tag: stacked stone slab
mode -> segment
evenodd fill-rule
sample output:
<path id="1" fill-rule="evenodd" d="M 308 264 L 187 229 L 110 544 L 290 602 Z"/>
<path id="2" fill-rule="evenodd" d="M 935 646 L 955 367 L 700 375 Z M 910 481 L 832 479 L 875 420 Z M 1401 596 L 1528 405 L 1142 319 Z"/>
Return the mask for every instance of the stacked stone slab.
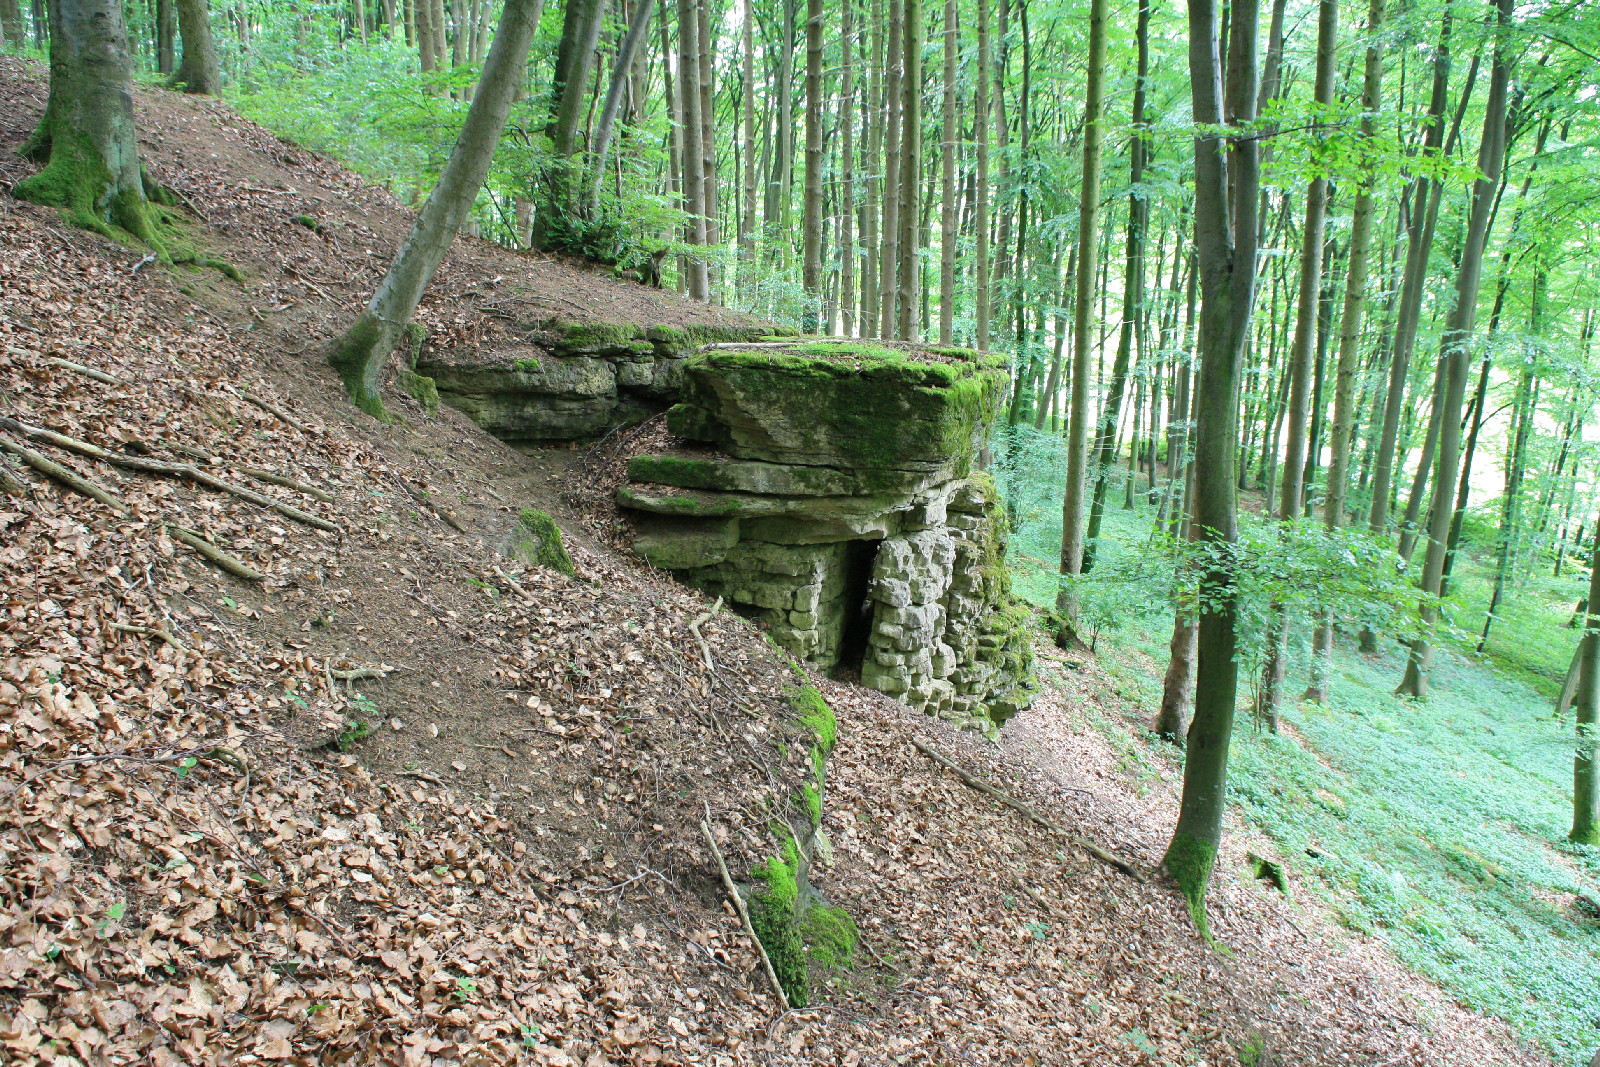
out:
<path id="1" fill-rule="evenodd" d="M 483 429 L 508 442 L 541 443 L 591 439 L 618 425 L 636 422 L 662 411 L 680 395 L 684 365 L 700 345 L 710 342 L 754 339 L 764 332 L 757 326 L 639 327 L 627 324 L 549 320 L 519 325 L 509 340 L 488 351 L 423 350 L 414 371 L 433 380 L 441 400 L 461 410 Z"/>
<path id="2" fill-rule="evenodd" d="M 709 346 L 684 366 L 683 400 L 668 411 L 668 428 L 684 441 L 677 450 L 633 457 L 617 501 L 633 516 L 635 547 L 647 560 L 765 623 L 779 645 L 826 670 L 848 655 L 861 656 L 861 682 L 941 717 L 990 731 L 1030 701 L 1034 688 L 1026 610 L 1009 592 L 1004 514 L 987 475 L 973 469 L 1005 384 L 1004 360 L 968 351 L 841 342 Z M 845 648 L 853 631 L 865 647 Z"/>

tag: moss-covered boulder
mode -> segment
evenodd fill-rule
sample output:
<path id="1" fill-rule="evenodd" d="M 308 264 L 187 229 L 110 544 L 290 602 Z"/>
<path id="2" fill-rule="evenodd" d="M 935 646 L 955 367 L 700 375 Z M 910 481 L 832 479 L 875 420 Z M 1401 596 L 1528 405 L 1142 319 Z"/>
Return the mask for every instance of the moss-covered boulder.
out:
<path id="1" fill-rule="evenodd" d="M 562 539 L 559 528 L 547 513 L 531 508 L 524 508 L 519 515 L 519 522 L 505 549 L 506 554 L 530 566 L 543 567 L 573 577 L 576 572 Z"/>

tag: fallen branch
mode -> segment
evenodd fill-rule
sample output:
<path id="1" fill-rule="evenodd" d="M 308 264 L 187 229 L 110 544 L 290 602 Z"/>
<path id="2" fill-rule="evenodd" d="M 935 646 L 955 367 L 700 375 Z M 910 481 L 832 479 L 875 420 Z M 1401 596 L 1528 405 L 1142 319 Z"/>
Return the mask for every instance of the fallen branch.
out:
<path id="1" fill-rule="evenodd" d="M 111 628 L 118 632 L 159 638 L 172 647 L 181 654 L 191 653 L 177 638 L 165 629 L 140 626 L 125 623 L 113 622 Z"/>
<path id="2" fill-rule="evenodd" d="M 266 576 L 255 570 L 231 554 L 211 543 L 195 531 L 168 522 L 163 524 L 172 536 L 190 547 L 202 556 L 225 571 L 243 580 L 254 582 L 263 582 Z"/>
<path id="3" fill-rule="evenodd" d="M 111 508 L 120 515 L 126 515 L 128 510 L 125 504 L 114 494 L 66 467 L 34 451 L 7 437 L 0 435 L 0 449 L 12 452 L 37 471 Z"/>
<path id="4" fill-rule="evenodd" d="M 723 603 L 723 598 L 719 596 L 709 610 L 692 620 L 688 627 L 696 639 L 702 652 L 707 670 L 713 672 L 715 668 L 708 643 L 700 632 L 699 627 L 709 621 L 720 609 Z"/>
<path id="5" fill-rule="evenodd" d="M 175 452 L 212 463 L 220 463 L 233 470 L 260 481 L 292 489 L 324 502 L 332 503 L 335 499 L 331 493 L 274 472 L 231 461 L 225 461 L 197 449 L 182 445 L 169 443 L 169 447 Z"/>
<path id="6" fill-rule="evenodd" d="M 497 565 L 494 565 L 494 571 L 505 583 L 525 601 L 531 604 L 537 604 L 536 600 L 529 594 L 523 586 L 510 576 Z"/>
<path id="7" fill-rule="evenodd" d="M 1014 879 L 1019 889 L 1048 915 L 1060 922 L 1068 922 L 1068 916 L 1060 909 L 1047 900 L 1044 896 L 1026 882 L 1019 873 L 1013 872 Z"/>
<path id="8" fill-rule="evenodd" d="M 349 681 L 360 680 L 372 680 L 386 678 L 390 670 L 386 668 L 361 667 L 352 669 L 337 669 L 327 668 L 326 673 L 333 679 Z"/>
<path id="9" fill-rule="evenodd" d="M 1097 859 L 1136 880 L 1143 881 L 1143 875 L 1130 864 L 1095 844 L 1075 834 L 1037 811 L 1032 807 L 970 774 L 947 757 L 936 751 L 920 739 L 913 739 L 913 745 L 926 756 L 952 772 L 966 785 L 998 800 L 1037 824 L 1059 834 Z"/>
<path id="10" fill-rule="evenodd" d="M 309 526 L 335 533 L 343 532 L 337 524 L 265 495 L 226 481 L 187 463 L 175 463 L 111 452 L 96 445 L 0 415 L 0 428 L 4 428 L 113 465 L 142 472 L 186 478 L 216 491 L 225 492 Z"/>
<path id="11" fill-rule="evenodd" d="M 238 394 L 246 401 L 275 416 L 291 427 L 303 433 L 310 432 L 309 428 L 303 423 L 294 418 L 277 406 L 247 391 L 242 391 Z"/>
<path id="12" fill-rule="evenodd" d="M 28 485 L 16 476 L 8 465 L 0 462 L 0 491 L 8 495 L 19 495 L 27 491 Z"/>
<path id="13" fill-rule="evenodd" d="M 81 374 L 108 385 L 119 386 L 123 384 L 121 380 L 107 373 L 58 357 L 46 357 L 45 362 L 51 365 Z"/>
<path id="14" fill-rule="evenodd" d="M 746 933 L 754 944 L 762 962 L 767 977 L 779 1004 L 781 1012 L 786 1013 L 790 1010 L 788 998 L 777 977 L 769 956 L 756 933 L 743 900 L 729 873 L 721 851 L 716 842 L 708 819 L 701 822 L 701 828 L 713 855 L 722 881 Z"/>

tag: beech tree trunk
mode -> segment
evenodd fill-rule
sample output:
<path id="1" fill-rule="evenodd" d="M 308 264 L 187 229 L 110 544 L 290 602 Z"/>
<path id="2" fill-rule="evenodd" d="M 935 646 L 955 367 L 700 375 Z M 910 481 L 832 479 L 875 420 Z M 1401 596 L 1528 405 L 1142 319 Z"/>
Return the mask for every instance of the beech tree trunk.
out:
<path id="1" fill-rule="evenodd" d="M 1570 839 L 1579 844 L 1600 845 L 1600 775 L 1596 760 L 1600 755 L 1600 565 L 1592 568 L 1587 604 L 1594 606 L 1588 609 L 1578 657 L 1579 683 L 1575 702 L 1576 736 L 1574 751 L 1574 814 Z"/>
<path id="2" fill-rule="evenodd" d="M 565 218 L 574 212 L 582 179 L 574 161 L 579 149 L 578 133 L 590 93 L 588 83 L 594 64 L 595 51 L 604 20 L 607 0 L 571 0 L 564 13 L 562 37 L 558 47 L 555 76 L 552 85 L 552 108 L 545 130 L 553 150 L 546 181 L 546 197 L 534 221 L 533 246 L 543 249 L 550 247 L 553 232 Z"/>
<path id="3" fill-rule="evenodd" d="M 976 145 L 973 228 L 975 232 L 974 295 L 976 323 L 974 345 L 978 351 L 987 351 L 990 331 L 990 253 L 989 122 L 992 87 L 990 82 L 991 52 L 988 0 L 975 0 L 978 43 L 978 69 L 974 76 L 976 87 L 974 130 Z"/>
<path id="4" fill-rule="evenodd" d="M 647 34 L 654 9 L 654 0 L 637 0 L 627 32 L 619 51 L 595 135 L 592 149 L 593 169 L 588 194 L 588 204 L 591 212 L 597 203 L 613 132 L 639 46 Z"/>
<path id="5" fill-rule="evenodd" d="M 1474 184 L 1469 220 L 1456 284 L 1456 304 L 1449 319 L 1444 340 L 1445 396 L 1441 413 L 1438 451 L 1427 551 L 1420 585 L 1423 598 L 1420 607 L 1421 632 L 1411 643 L 1405 673 L 1395 693 L 1425 699 L 1433 649 L 1430 631 L 1437 619 L 1436 601 L 1440 586 L 1458 464 L 1461 433 L 1460 418 L 1468 373 L 1485 245 L 1505 150 L 1507 99 L 1511 63 L 1505 38 L 1511 24 L 1512 0 L 1497 0 L 1498 23 L 1493 66 L 1477 163 L 1480 175 Z"/>
<path id="6" fill-rule="evenodd" d="M 922 177 L 922 74 L 923 0 L 904 0 L 902 61 L 901 154 L 900 233 L 898 243 L 899 268 L 898 272 L 899 298 L 897 338 L 907 341 L 918 340 L 918 306 L 920 229 L 917 208 Z"/>
<path id="7" fill-rule="evenodd" d="M 959 43 L 957 28 L 957 0 L 945 0 L 943 28 L 943 90 L 941 162 L 941 232 L 939 344 L 946 347 L 952 344 L 955 303 L 955 268 L 957 225 L 956 182 L 956 145 L 959 134 L 957 118 L 957 54 Z"/>
<path id="8" fill-rule="evenodd" d="M 484 67 L 481 81 L 452 154 L 401 246 L 385 278 L 363 312 L 335 344 L 328 361 L 339 372 L 355 404 L 375 417 L 386 417 L 379 392 L 382 373 L 420 299 L 471 208 L 489 168 L 516 93 L 521 87 L 530 45 L 542 11 L 543 0 L 507 0 Z"/>
<path id="9" fill-rule="evenodd" d="M 1117 432 L 1138 325 L 1143 314 L 1145 230 L 1148 216 L 1147 194 L 1141 187 L 1145 165 L 1145 143 L 1142 135 L 1148 66 L 1149 0 L 1141 0 L 1137 18 L 1138 70 L 1132 104 L 1132 125 L 1135 132 L 1130 145 L 1130 181 L 1122 301 L 1122 319 L 1110 386 L 1100 414 L 1100 423 L 1093 459 L 1094 483 L 1083 547 L 1081 574 L 1092 571 L 1105 508 L 1111 469 L 1115 461 Z M 1136 398 L 1133 452 L 1137 452 L 1138 402 Z M 1135 470 L 1131 464 L 1127 492 L 1131 493 Z"/>
<path id="10" fill-rule="evenodd" d="M 889 339 L 896 337 L 901 199 L 901 150 L 894 150 L 901 145 L 901 119 L 903 68 L 904 12 L 903 0 L 889 0 L 886 29 L 887 53 L 884 84 L 885 115 L 884 167 L 881 238 L 878 337 Z"/>
<path id="11" fill-rule="evenodd" d="M 840 202 L 838 217 L 841 258 L 840 283 L 840 304 L 842 315 L 842 333 L 848 337 L 855 335 L 857 327 L 857 297 L 855 279 L 855 264 L 856 254 L 854 229 L 856 205 L 854 166 L 855 81 L 852 63 L 853 29 L 852 0 L 841 0 L 841 84 L 839 118 Z"/>
<path id="12" fill-rule="evenodd" d="M 171 81 L 173 85 L 183 84 L 186 93 L 213 95 L 220 89 L 220 77 L 217 57 L 211 31 L 207 0 L 175 0 L 182 43 L 182 59 Z"/>
<path id="13" fill-rule="evenodd" d="M 1198 930 L 1208 937 L 1204 897 L 1219 846 L 1226 801 L 1227 765 L 1237 694 L 1237 632 L 1239 610 L 1230 557 L 1237 534 L 1235 479 L 1239 381 L 1254 296 L 1260 149 L 1255 137 L 1211 137 L 1195 141 L 1195 233 L 1202 297 L 1199 334 L 1194 521 L 1199 539 L 1215 546 L 1214 562 L 1201 577 L 1193 717 L 1188 733 L 1180 814 L 1162 863 L 1185 897 Z M 1248 127 L 1255 118 L 1258 87 L 1258 5 L 1256 0 L 1233 0 L 1229 13 L 1225 91 L 1214 0 L 1189 0 L 1189 31 L 1192 113 L 1199 123 Z"/>
<path id="14" fill-rule="evenodd" d="M 1330 456 L 1324 499 L 1324 525 L 1331 532 L 1344 525 L 1351 450 L 1356 418 L 1355 391 L 1359 357 L 1358 349 L 1364 313 L 1374 212 L 1373 183 L 1377 177 L 1369 170 L 1362 178 L 1353 212 L 1336 370 Z M 1379 35 L 1386 13 L 1386 0 L 1370 0 L 1366 31 L 1367 41 L 1362 99 L 1361 138 L 1367 142 L 1375 135 L 1375 116 L 1381 104 L 1383 53 Z M 1317 620 L 1313 643 L 1311 677 L 1305 698 L 1324 703 L 1328 700 L 1334 624 L 1324 611 Z"/>
<path id="15" fill-rule="evenodd" d="M 161 242 L 157 218 L 148 201 L 132 108 L 130 54 L 122 4 L 116 0 L 52 0 L 50 7 L 50 78 L 48 103 L 38 126 L 18 153 L 46 165 L 41 171 L 17 183 L 12 192 L 17 198 L 64 209 L 76 224 L 114 238 L 121 230 L 159 249 Z"/>
<path id="16" fill-rule="evenodd" d="M 1104 78 L 1107 41 L 1107 0 L 1091 0 L 1087 64 L 1077 250 L 1078 273 L 1075 296 L 1067 444 L 1067 468 L 1063 499 L 1063 535 L 1060 564 L 1061 579 L 1054 607 L 1060 617 L 1056 643 L 1064 647 L 1077 641 L 1075 631 L 1078 602 L 1072 585 L 1083 572 L 1085 541 L 1085 497 L 1088 451 L 1090 357 L 1093 325 L 1095 265 L 1098 260 L 1099 234 L 1098 206 L 1101 185 Z"/>
<path id="17" fill-rule="evenodd" d="M 1300 514 L 1303 504 L 1312 360 L 1319 322 L 1317 303 L 1322 289 L 1322 263 L 1329 184 L 1325 175 L 1315 175 L 1308 186 L 1303 228 L 1294 334 L 1288 355 L 1289 389 L 1282 472 L 1277 514 L 1280 521 L 1290 522 Z M 1285 683 L 1290 621 L 1287 606 L 1275 603 L 1255 712 L 1256 721 L 1276 732 Z M 1314 98 L 1320 106 L 1333 104 L 1337 29 L 1337 0 L 1323 0 L 1319 5 L 1319 26 Z"/>
<path id="18" fill-rule="evenodd" d="M 156 39 L 157 69 L 159 73 L 170 76 L 176 72 L 176 53 L 175 46 L 177 31 L 177 14 L 174 0 L 156 0 Z M 12 10 L 16 10 L 16 0 L 2 0 L 11 5 Z M 8 31 L 8 40 L 12 39 Z"/>
<path id="19" fill-rule="evenodd" d="M 681 172 L 684 194 L 684 208 L 687 214 L 687 243 L 699 247 L 706 244 L 703 154 L 701 143 L 703 130 L 700 112 L 700 95 L 697 82 L 698 55 L 697 10 L 694 0 L 678 0 L 678 30 L 677 53 L 679 74 L 678 85 L 681 104 L 682 156 Z M 709 281 L 705 261 L 698 257 L 689 257 L 686 262 L 688 294 L 693 300 L 706 301 L 709 295 Z"/>
<path id="20" fill-rule="evenodd" d="M 805 140 L 802 235 L 802 286 L 805 292 L 805 304 L 802 316 L 802 332 L 819 333 L 818 301 L 820 296 L 822 247 L 821 230 L 822 206 L 822 114 L 823 0 L 807 0 L 805 90 Z"/>

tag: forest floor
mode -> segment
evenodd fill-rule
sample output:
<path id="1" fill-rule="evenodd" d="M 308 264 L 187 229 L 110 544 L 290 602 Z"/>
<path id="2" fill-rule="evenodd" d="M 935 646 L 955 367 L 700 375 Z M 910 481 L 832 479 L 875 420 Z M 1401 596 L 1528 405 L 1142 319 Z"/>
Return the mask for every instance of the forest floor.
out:
<path id="1" fill-rule="evenodd" d="M 241 268 L 244 282 L 161 263 L 68 226 L 54 213 L 0 197 L 0 417 L 0 432 L 116 494 L 96 502 L 10 456 L 4 471 L 24 488 L 0 498 L 0 870 L 0 1045 L 8 1062 L 335 1062 L 613 1064 L 1544 1064 L 1545 1057 L 1404 968 L 1380 940 L 1347 931 L 1312 894 L 1286 897 L 1250 876 L 1246 853 L 1274 848 L 1263 833 L 1233 824 L 1211 897 L 1218 950 L 1198 939 L 1176 894 L 1150 877 L 1130 878 L 970 789 L 918 753 L 915 737 L 1146 872 L 1159 860 L 1177 796 L 1173 768 L 1141 762 L 1102 720 L 1130 709 L 1115 673 L 1040 649 L 1048 693 L 992 746 L 869 691 L 818 678 L 841 721 L 824 821 L 835 853 L 818 886 L 861 926 L 856 966 L 820 979 L 818 1005 L 780 1016 L 720 888 L 697 825 L 708 814 L 736 872 L 759 860 L 761 807 L 782 760 L 791 669 L 750 624 L 724 611 L 704 624 L 710 668 L 688 626 L 709 605 L 612 548 L 597 462 L 577 450 L 513 452 L 448 410 L 433 419 L 395 399 L 405 422 L 381 426 L 346 405 L 319 351 L 380 276 L 406 217 L 386 194 L 206 101 L 141 89 L 135 103 L 147 164 L 189 201 L 196 246 Z M 574 265 L 459 241 L 423 310 L 436 343 L 471 343 L 496 327 L 477 302 L 490 287 L 552 314 L 682 324 L 721 314 Z M 525 505 L 554 514 L 573 554 L 577 577 L 515 566 L 499 554 Z M 19 144 L 44 104 L 40 69 L 0 59 L 0 150 Z M 276 498 L 273 507 L 124 465 L 128 457 L 172 463 Z M 224 576 L 174 529 L 194 529 L 262 579 Z M 107 450 L 118 466 L 31 432 L 39 426 Z M 14 183 L 29 167 L 4 154 L 0 182 Z"/>

